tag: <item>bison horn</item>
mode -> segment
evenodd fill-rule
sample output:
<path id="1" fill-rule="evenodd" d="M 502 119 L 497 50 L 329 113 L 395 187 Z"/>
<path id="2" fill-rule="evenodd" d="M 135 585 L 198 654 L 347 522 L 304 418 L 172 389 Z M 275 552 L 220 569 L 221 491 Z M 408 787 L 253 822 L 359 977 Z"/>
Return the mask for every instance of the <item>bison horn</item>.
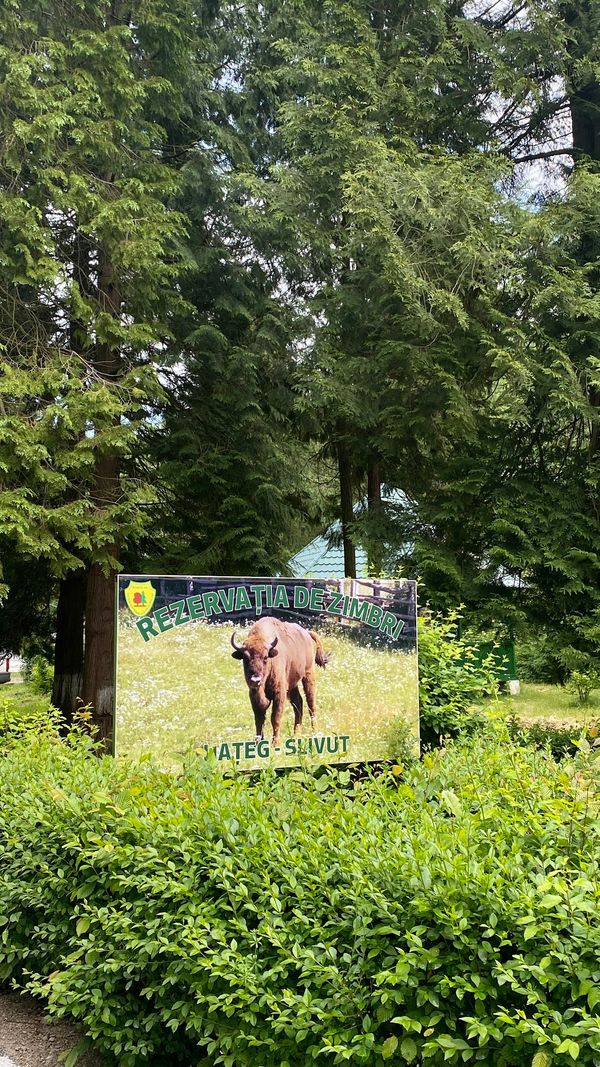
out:
<path id="1" fill-rule="evenodd" d="M 231 644 L 235 651 L 243 651 L 243 645 L 236 643 L 235 636 L 236 636 L 234 631 L 231 637 Z"/>
<path id="2" fill-rule="evenodd" d="M 275 637 L 271 643 L 270 648 L 270 650 L 274 649 L 278 642 L 278 638 L 276 635 Z"/>

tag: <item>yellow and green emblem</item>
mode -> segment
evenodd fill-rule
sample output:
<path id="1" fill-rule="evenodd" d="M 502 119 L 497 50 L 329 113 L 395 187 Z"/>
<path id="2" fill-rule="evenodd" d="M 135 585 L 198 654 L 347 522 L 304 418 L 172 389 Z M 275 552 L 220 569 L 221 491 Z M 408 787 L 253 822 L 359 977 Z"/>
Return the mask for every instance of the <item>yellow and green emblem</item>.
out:
<path id="1" fill-rule="evenodd" d="M 151 611 L 155 598 L 156 592 L 150 580 L 145 582 L 130 581 L 124 591 L 126 603 L 131 612 L 136 616 L 140 617 L 145 615 Z"/>

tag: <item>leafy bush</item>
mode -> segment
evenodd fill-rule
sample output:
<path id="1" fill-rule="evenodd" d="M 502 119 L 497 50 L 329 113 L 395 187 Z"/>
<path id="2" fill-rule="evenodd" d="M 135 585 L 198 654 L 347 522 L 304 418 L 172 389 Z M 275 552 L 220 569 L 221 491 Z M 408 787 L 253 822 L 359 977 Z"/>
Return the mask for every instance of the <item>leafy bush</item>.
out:
<path id="1" fill-rule="evenodd" d="M 458 613 L 453 612 L 444 617 L 427 612 L 419 620 L 419 665 L 420 687 L 421 739 L 425 747 L 437 746 L 445 738 L 472 733 L 482 727 L 484 720 L 480 706 L 498 693 L 497 666 L 492 653 L 482 660 L 473 642 L 458 636 Z"/>
<path id="2" fill-rule="evenodd" d="M 53 679 L 53 667 L 49 660 L 41 654 L 37 654 L 24 660 L 24 676 L 29 685 L 32 692 L 42 695 L 49 695 L 52 689 Z"/>
<path id="3" fill-rule="evenodd" d="M 532 630 L 519 637 L 517 645 L 519 677 L 521 681 L 545 684 L 561 685 L 565 682 L 568 672 L 562 658 L 562 654 L 564 647 L 564 639 L 558 632 L 541 630 L 536 631 Z"/>
<path id="4" fill-rule="evenodd" d="M 597 744 L 599 732 L 596 723 L 583 728 L 578 723 L 558 722 L 551 720 L 538 720 L 529 722 L 513 717 L 506 721 L 511 738 L 522 743 L 528 743 L 548 750 L 556 760 L 577 754 L 582 733 L 586 741 L 591 744 Z"/>
<path id="5" fill-rule="evenodd" d="M 567 683 L 567 687 L 576 697 L 577 701 L 580 706 L 585 706 L 589 704 L 592 691 L 600 685 L 600 679 L 596 673 L 592 671 L 583 671 L 575 669 L 571 673 Z"/>
<path id="6" fill-rule="evenodd" d="M 600 937 L 597 915 L 600 832 L 597 755 L 588 748 L 559 768 L 547 754 L 498 738 L 457 743 L 417 764 L 398 785 L 392 777 L 350 782 L 348 772 L 261 774 L 252 784 L 243 775 L 225 776 L 206 759 L 191 760 L 180 779 L 162 773 L 149 762 L 136 765 L 92 757 L 89 739 L 72 737 L 68 744 L 50 736 L 25 745 L 17 742 L 1 760 L 0 853 L 0 973 L 48 999 L 53 1013 L 76 1016 L 96 1045 L 121 1066 L 307 1067 L 311 1064 L 482 1063 L 491 1066 L 599 1063 Z"/>
<path id="7" fill-rule="evenodd" d="M 413 723 L 408 723 L 401 719 L 396 718 L 388 729 L 386 736 L 388 758 L 399 763 L 404 767 L 418 759 L 419 751 Z"/>
<path id="8" fill-rule="evenodd" d="M 56 710 L 48 706 L 47 702 L 32 698 L 28 693 L 23 693 L 24 686 L 17 686 L 19 699 L 0 699 L 0 751 L 7 748 L 16 741 L 24 739 L 31 739 L 41 736 L 55 737 L 60 724 L 60 715 Z"/>
<path id="9" fill-rule="evenodd" d="M 600 672 L 600 606 L 585 615 L 572 616 L 568 621 L 571 627 L 570 640 L 563 640 L 561 655 L 562 662 L 570 673 L 577 671 L 597 677 Z"/>
<path id="10" fill-rule="evenodd" d="M 548 626 L 530 629 L 519 635 L 517 646 L 520 680 L 546 684 L 565 684 L 571 672 L 576 670 L 584 673 L 597 672 L 600 668 L 600 608 L 584 615 L 572 616 L 556 627 Z"/>

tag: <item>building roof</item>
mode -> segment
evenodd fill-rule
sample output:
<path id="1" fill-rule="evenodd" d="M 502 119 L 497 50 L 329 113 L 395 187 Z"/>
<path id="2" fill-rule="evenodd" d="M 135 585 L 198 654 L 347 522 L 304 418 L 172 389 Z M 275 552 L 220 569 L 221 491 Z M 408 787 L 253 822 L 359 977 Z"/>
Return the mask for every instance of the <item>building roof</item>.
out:
<path id="1" fill-rule="evenodd" d="M 320 535 L 299 551 L 288 563 L 292 576 L 298 578 L 308 577 L 331 578 L 345 578 L 343 546 L 339 545 L 330 545 L 326 536 Z M 368 577 L 368 564 L 366 551 L 360 546 L 356 546 L 356 577 Z"/>
<path id="2" fill-rule="evenodd" d="M 289 560 L 288 564 L 292 576 L 298 578 L 307 577 L 342 578 L 346 577 L 341 533 L 341 522 L 337 520 L 331 524 L 324 534 L 316 537 Z M 368 559 L 366 550 L 360 545 L 356 545 L 356 578 L 368 578 Z M 407 506 L 408 502 L 404 493 L 395 489 L 391 491 L 383 490 L 382 501 L 388 504 Z M 366 504 L 364 500 L 354 505 L 355 515 Z"/>

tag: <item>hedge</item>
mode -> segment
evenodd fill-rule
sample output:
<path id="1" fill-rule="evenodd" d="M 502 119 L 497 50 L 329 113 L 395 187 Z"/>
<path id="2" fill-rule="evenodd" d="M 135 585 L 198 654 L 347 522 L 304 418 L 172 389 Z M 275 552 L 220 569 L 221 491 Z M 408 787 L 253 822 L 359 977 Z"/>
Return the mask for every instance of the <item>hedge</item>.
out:
<path id="1" fill-rule="evenodd" d="M 548 719 L 526 720 L 513 716 L 505 720 L 510 735 L 513 739 L 547 749 L 558 760 L 568 756 L 573 756 L 578 750 L 582 735 L 590 745 L 598 745 L 598 739 L 600 732 L 597 722 L 587 723 Z"/>
<path id="2" fill-rule="evenodd" d="M 12 745 L 0 758 L 0 976 L 45 998 L 54 1014 L 75 1016 L 96 1046 L 123 1067 L 224 1064 L 228 1067 L 302 1067 L 311 1064 L 481 1063 L 499 1065 L 600 1064 L 600 979 L 598 758 L 585 742 L 575 760 L 557 765 L 548 754 L 501 738 L 474 738 L 383 778 L 351 781 L 347 771 L 316 776 L 304 769 L 285 776 L 224 774 L 206 759 L 192 760 L 177 779 L 148 762 L 135 765 L 97 758 L 84 737 L 61 741 L 48 728 L 47 735 Z"/>

